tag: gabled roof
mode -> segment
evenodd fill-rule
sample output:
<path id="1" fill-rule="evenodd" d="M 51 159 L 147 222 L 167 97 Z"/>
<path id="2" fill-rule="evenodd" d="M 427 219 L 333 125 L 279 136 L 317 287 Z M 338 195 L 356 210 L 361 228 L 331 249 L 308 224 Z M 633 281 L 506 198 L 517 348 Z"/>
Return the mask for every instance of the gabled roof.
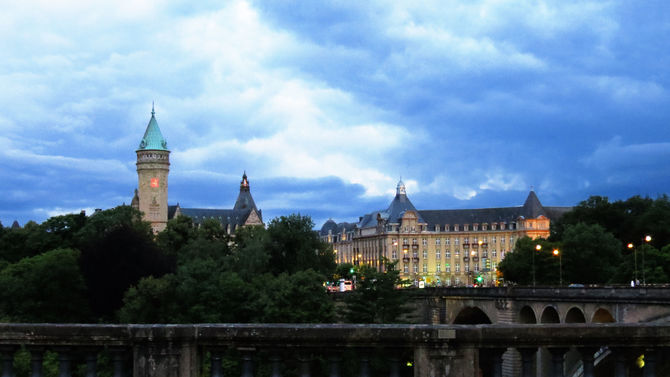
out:
<path id="1" fill-rule="evenodd" d="M 167 151 L 167 144 L 158 126 L 157 122 L 155 118 L 155 112 L 152 106 L 151 118 L 148 124 L 144 135 L 139 145 L 138 150 L 162 150 Z"/>

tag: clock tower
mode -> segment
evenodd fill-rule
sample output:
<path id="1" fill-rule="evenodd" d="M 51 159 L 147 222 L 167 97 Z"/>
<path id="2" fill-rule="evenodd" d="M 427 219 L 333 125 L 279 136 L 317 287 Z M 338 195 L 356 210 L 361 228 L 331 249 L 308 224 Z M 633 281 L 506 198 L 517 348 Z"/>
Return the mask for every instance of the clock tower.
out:
<path id="1" fill-rule="evenodd" d="M 132 205 L 142 211 L 144 220 L 150 222 L 155 234 L 165 229 L 168 217 L 168 208 L 167 204 L 168 190 L 169 156 L 170 152 L 167 148 L 167 144 L 161 133 L 155 118 L 155 112 L 152 105 L 151 118 L 137 150 L 137 158 L 138 188 L 133 199 Z"/>

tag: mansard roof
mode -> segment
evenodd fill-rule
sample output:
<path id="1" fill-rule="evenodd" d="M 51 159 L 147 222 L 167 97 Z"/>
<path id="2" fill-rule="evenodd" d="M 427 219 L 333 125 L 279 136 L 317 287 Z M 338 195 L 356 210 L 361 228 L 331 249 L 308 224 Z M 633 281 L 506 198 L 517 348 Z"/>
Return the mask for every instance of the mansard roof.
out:
<path id="1" fill-rule="evenodd" d="M 152 106 L 151 118 L 148 124 L 144 135 L 139 145 L 138 150 L 162 150 L 167 151 L 167 144 L 158 126 L 157 122 L 155 118 L 155 112 Z"/>
<path id="2" fill-rule="evenodd" d="M 329 233 L 334 235 L 348 232 L 352 230 L 356 227 L 356 223 L 350 223 L 346 222 L 336 223 L 332 219 L 328 219 L 330 220 L 326 221 L 319 232 L 319 235 L 323 236 L 327 236 Z"/>
<path id="3" fill-rule="evenodd" d="M 515 221 L 520 218 L 533 219 L 542 216 L 548 217 L 552 220 L 559 218 L 562 214 L 570 210 L 572 207 L 543 207 L 534 191 L 531 190 L 523 206 L 494 208 L 470 209 L 440 210 L 419 210 L 420 213 L 430 226 L 441 225 L 496 223 L 503 222 L 509 223 Z"/>

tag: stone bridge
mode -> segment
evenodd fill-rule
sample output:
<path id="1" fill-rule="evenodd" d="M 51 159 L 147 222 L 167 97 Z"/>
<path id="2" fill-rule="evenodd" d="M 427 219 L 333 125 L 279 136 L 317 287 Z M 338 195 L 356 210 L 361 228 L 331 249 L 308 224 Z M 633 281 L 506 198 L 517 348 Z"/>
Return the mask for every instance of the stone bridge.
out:
<path id="1" fill-rule="evenodd" d="M 670 323 L 670 287 L 641 287 L 529 287 L 469 288 L 468 287 L 446 288 L 429 288 L 412 290 L 412 296 L 415 307 L 414 321 L 431 324 L 536 324 L 548 326 L 559 324 L 638 323 Z M 517 352 L 507 352 L 504 359 L 504 375 L 517 375 L 522 362 L 522 355 Z M 551 364 L 552 355 L 544 348 L 538 352 L 534 368 L 537 375 L 548 375 Z M 569 375 L 581 375 L 578 353 L 573 350 L 566 354 L 565 361 L 566 371 L 570 371 Z M 609 356 L 609 351 L 599 355 L 596 365 L 603 361 Z"/>
<path id="2" fill-rule="evenodd" d="M 482 288 L 429 288 L 412 290 L 412 296 L 417 310 L 418 322 L 437 324 L 459 324 L 510 323 L 530 324 L 539 323 L 609 323 L 670 322 L 670 287 L 643 287 L 518 287 Z"/>

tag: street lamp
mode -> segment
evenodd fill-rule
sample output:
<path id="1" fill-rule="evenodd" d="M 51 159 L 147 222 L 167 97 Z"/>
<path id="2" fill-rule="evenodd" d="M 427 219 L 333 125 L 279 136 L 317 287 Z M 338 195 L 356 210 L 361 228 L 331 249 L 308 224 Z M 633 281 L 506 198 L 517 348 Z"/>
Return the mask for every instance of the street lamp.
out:
<path id="1" fill-rule="evenodd" d="M 554 249 L 552 254 L 559 257 L 559 286 L 562 286 L 562 254 L 559 249 Z"/>
<path id="2" fill-rule="evenodd" d="M 636 285 L 638 284 L 637 265 L 637 249 L 635 248 L 634 247 L 633 243 L 628 243 L 627 247 L 629 248 L 627 249 L 633 249 L 634 253 L 634 285 Z"/>
<path id="3" fill-rule="evenodd" d="M 533 252 L 532 255 L 532 272 L 533 282 L 533 286 L 534 288 L 536 284 L 536 280 L 535 261 L 535 252 Z M 542 247 L 542 245 L 541 244 L 537 244 L 535 248 L 537 252 L 541 251 Z"/>
<path id="4" fill-rule="evenodd" d="M 643 276 L 643 285 L 646 285 L 645 270 L 645 259 L 646 249 L 647 248 L 643 249 L 642 263 L 642 267 L 643 271 L 642 270 Z M 651 242 L 652 238 L 649 234 L 644 237 L 644 241 L 647 243 Z"/>

